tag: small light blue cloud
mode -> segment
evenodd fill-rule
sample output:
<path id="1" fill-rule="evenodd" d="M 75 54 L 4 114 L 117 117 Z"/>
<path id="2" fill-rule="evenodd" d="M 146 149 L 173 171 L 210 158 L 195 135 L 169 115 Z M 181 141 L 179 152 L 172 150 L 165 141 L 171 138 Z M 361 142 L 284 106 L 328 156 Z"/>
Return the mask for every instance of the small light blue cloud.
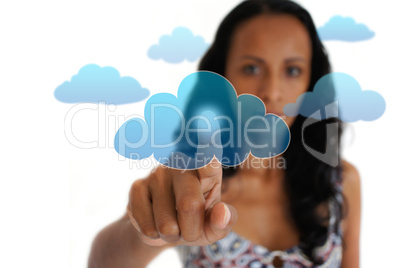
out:
<path id="1" fill-rule="evenodd" d="M 142 88 L 138 81 L 131 77 L 121 77 L 118 71 L 112 67 L 101 67 L 95 64 L 88 64 L 81 68 L 78 73 L 71 78 L 71 81 L 66 81 L 55 89 L 54 95 L 56 99 L 62 102 L 69 103 L 89 102 L 92 103 L 104 102 L 107 104 L 117 104 L 115 105 L 137 102 L 146 99 L 150 93 L 148 89 Z"/>
<path id="2" fill-rule="evenodd" d="M 317 29 L 319 37 L 323 41 L 332 40 L 336 40 L 349 42 L 353 42 L 366 40 L 370 39 L 374 37 L 375 33 L 368 28 L 365 24 L 360 23 L 356 23 L 354 19 L 350 17 L 343 17 L 339 15 L 335 15 L 323 26 L 322 26 Z"/>
<path id="3" fill-rule="evenodd" d="M 355 122 L 359 120 L 368 121 L 372 121 L 377 119 L 382 116 L 385 111 L 386 105 L 384 98 L 378 92 L 367 90 L 362 91 L 360 86 L 356 79 L 349 75 L 344 73 L 331 73 L 322 77 L 316 84 L 312 92 L 307 92 L 299 96 L 296 103 L 287 104 L 282 111 L 288 116 L 294 116 L 300 114 L 306 117 L 312 117 L 318 120 L 333 117 L 337 117 L 345 122 Z"/>
<path id="4" fill-rule="evenodd" d="M 156 60 L 162 59 L 169 63 L 178 63 L 182 62 L 186 60 L 193 62 L 199 59 L 205 52 L 209 45 L 204 41 L 203 37 L 199 36 L 195 36 L 188 28 L 182 27 L 178 27 L 173 30 L 172 35 L 164 35 L 159 39 L 159 43 L 151 46 L 148 51 L 148 55 L 151 59 Z"/>
<path id="5" fill-rule="evenodd" d="M 214 156 L 223 164 L 229 166 L 234 166 L 243 162 L 250 153 L 256 157 L 267 158 L 282 154 L 288 147 L 290 140 L 290 131 L 284 120 L 276 115 L 272 114 L 265 114 L 265 104 L 257 96 L 243 94 L 238 97 L 234 88 L 225 78 L 213 72 L 202 71 L 191 74 L 184 78 L 179 87 L 177 96 L 167 93 L 155 94 L 148 99 L 144 109 L 144 119 L 134 118 L 127 121 L 121 126 L 115 136 L 114 145 L 116 151 L 125 157 L 131 159 L 142 159 L 152 156 L 163 165 L 179 169 L 193 169 L 202 167 L 209 163 Z"/>

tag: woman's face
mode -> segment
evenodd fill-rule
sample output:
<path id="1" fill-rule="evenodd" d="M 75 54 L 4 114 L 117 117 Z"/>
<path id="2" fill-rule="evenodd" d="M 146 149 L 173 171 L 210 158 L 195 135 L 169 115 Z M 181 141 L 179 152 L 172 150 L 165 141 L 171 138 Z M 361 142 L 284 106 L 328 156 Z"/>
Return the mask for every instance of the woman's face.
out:
<path id="1" fill-rule="evenodd" d="M 234 32 L 227 59 L 225 77 L 232 83 L 236 90 L 238 95 L 247 93 L 255 95 L 261 99 L 265 104 L 267 113 L 274 113 L 284 118 L 289 127 L 293 122 L 296 117 L 288 117 L 283 115 L 283 109 L 286 104 L 296 102 L 298 96 L 307 90 L 310 82 L 311 64 L 312 53 L 311 48 L 311 43 L 308 32 L 304 25 L 296 18 L 290 15 L 259 15 L 239 25 Z"/>

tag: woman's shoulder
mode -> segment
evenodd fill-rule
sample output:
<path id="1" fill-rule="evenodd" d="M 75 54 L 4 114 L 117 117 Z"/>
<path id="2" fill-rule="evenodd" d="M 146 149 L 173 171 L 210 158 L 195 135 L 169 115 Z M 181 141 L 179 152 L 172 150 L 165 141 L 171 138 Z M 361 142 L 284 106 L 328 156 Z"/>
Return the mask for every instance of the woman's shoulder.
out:
<path id="1" fill-rule="evenodd" d="M 342 160 L 342 187 L 344 195 L 348 198 L 353 198 L 359 191 L 360 193 L 360 177 L 359 173 L 357 169 L 354 165 L 349 162 L 345 160 Z"/>
<path id="2" fill-rule="evenodd" d="M 342 167 L 343 175 L 345 182 L 349 183 L 353 182 L 355 183 L 360 179 L 358 169 L 351 163 L 346 160 L 342 159 L 341 164 L 342 162 Z"/>
<path id="3" fill-rule="evenodd" d="M 345 211 L 345 218 L 342 224 L 342 229 L 345 230 L 349 229 L 356 221 L 355 217 L 360 217 L 361 201 L 361 187 L 360 176 L 358 171 L 356 167 L 352 164 L 345 160 L 342 160 L 342 191 L 344 196 L 346 200 L 344 209 Z"/>

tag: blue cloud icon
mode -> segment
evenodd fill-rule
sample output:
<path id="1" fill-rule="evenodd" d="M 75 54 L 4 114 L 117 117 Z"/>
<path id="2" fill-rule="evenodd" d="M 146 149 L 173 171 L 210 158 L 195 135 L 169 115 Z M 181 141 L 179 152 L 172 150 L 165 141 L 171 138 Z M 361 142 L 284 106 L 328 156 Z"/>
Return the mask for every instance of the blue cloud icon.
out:
<path id="1" fill-rule="evenodd" d="M 121 77 L 118 71 L 112 67 L 101 67 L 95 64 L 88 64 L 81 68 L 78 73 L 71 78 L 71 81 L 66 81 L 55 89 L 54 95 L 56 99 L 62 102 L 68 103 L 89 102 L 93 103 L 104 102 L 107 104 L 117 104 L 115 105 L 137 102 L 146 99 L 150 94 L 148 89 L 142 88 L 138 81 L 131 77 Z"/>
<path id="2" fill-rule="evenodd" d="M 349 75 L 344 73 L 331 73 L 322 77 L 316 84 L 312 92 L 307 92 L 298 97 L 296 103 L 291 103 L 286 105 L 283 110 L 286 115 L 293 116 L 300 114 L 306 117 L 312 117 L 318 120 L 333 117 L 337 117 L 345 122 L 354 122 L 359 120 L 368 121 L 372 121 L 378 119 L 385 111 L 386 104 L 384 99 L 378 92 L 367 90 L 362 91 L 360 86 L 356 79 Z"/>
<path id="3" fill-rule="evenodd" d="M 195 36 L 188 28 L 182 27 L 178 27 L 173 30 L 172 35 L 164 35 L 159 39 L 159 43 L 151 46 L 148 51 L 148 56 L 152 59 L 157 60 L 162 59 L 169 63 L 178 63 L 182 62 L 186 60 L 193 62 L 199 59 L 205 52 L 209 45 L 204 41 L 203 37 L 199 36 Z"/>
<path id="4" fill-rule="evenodd" d="M 365 24 L 360 23 L 356 23 L 354 19 L 350 17 L 343 17 L 339 15 L 335 15 L 324 25 L 317 29 L 319 36 L 322 41 L 331 40 L 335 40 L 351 42 L 360 41 L 366 40 L 374 37 L 375 33 L 368 28 Z"/>
<path id="5" fill-rule="evenodd" d="M 250 153 L 257 157 L 267 158 L 282 154 L 287 148 L 290 141 L 290 131 L 283 119 L 273 114 L 265 114 L 265 105 L 260 99 L 252 95 L 242 95 L 238 97 L 234 88 L 225 78 L 213 72 L 202 71 L 188 75 L 180 84 L 177 96 L 166 93 L 155 94 L 148 99 L 144 109 L 144 119 L 134 118 L 127 121 L 121 126 L 116 134 L 114 143 L 115 149 L 119 154 L 131 159 L 143 159 L 153 155 L 157 161 L 167 166 L 180 169 L 192 169 L 201 167 L 209 163 L 214 156 L 223 164 L 229 166 L 234 166 L 243 162 Z"/>

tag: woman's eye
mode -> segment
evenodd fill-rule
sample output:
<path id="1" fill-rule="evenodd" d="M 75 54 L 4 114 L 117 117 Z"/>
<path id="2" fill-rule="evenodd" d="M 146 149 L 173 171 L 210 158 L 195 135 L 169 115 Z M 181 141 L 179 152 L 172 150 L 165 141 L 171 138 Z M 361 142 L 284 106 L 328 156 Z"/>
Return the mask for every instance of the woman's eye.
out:
<path id="1" fill-rule="evenodd" d="M 254 65 L 248 65 L 244 67 L 243 70 L 245 74 L 249 74 L 256 75 L 260 73 L 260 68 L 258 66 Z"/>
<path id="2" fill-rule="evenodd" d="M 301 71 L 302 70 L 298 67 L 288 67 L 286 71 L 288 73 L 286 74 L 292 77 L 296 77 L 300 75 Z"/>

